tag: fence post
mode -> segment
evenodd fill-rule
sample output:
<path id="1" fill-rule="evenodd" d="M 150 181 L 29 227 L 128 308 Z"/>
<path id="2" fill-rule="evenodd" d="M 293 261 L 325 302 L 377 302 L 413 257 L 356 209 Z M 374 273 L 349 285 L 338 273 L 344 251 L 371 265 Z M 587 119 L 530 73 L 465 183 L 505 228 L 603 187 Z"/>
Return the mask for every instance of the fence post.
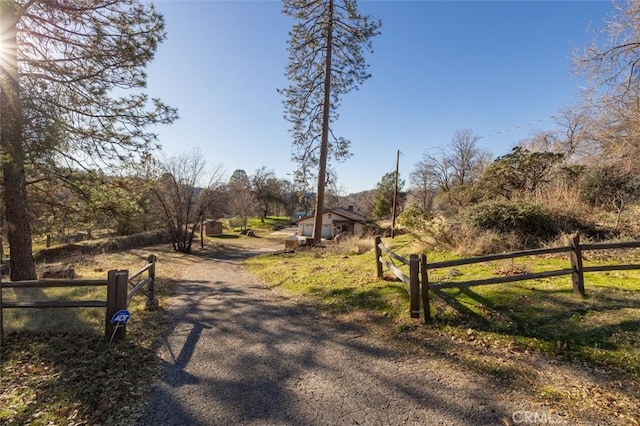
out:
<path id="1" fill-rule="evenodd" d="M 571 265 L 573 269 L 572 277 L 573 291 L 574 295 L 580 295 L 581 297 L 585 297 L 583 262 L 581 251 L 579 234 L 576 234 L 570 237 L 570 242 L 572 250 L 571 253 Z"/>
<path id="2" fill-rule="evenodd" d="M 155 265 L 157 260 L 156 256 L 152 254 L 148 256 L 147 262 L 151 264 L 148 270 L 148 274 L 150 279 L 148 286 L 148 297 L 146 303 L 146 309 L 156 309 L 158 306 L 158 300 L 155 295 Z"/>
<path id="3" fill-rule="evenodd" d="M 420 318 L 420 293 L 419 270 L 419 259 L 417 254 L 411 254 L 409 263 L 410 271 L 410 318 Z"/>
<path id="4" fill-rule="evenodd" d="M 381 262 L 380 263 L 380 258 L 382 254 L 381 250 L 379 246 L 381 243 L 381 237 L 376 235 L 375 240 L 375 253 L 376 257 L 377 277 L 380 280 L 384 279 L 383 278 L 383 266 Z"/>
<path id="5" fill-rule="evenodd" d="M 126 308 L 127 302 L 128 278 L 128 271 L 121 271 L 111 270 L 108 272 L 107 293 L 107 301 L 105 323 L 105 338 L 109 339 L 112 335 L 114 331 L 114 325 L 110 323 L 113 316 L 116 312 Z M 126 332 L 126 325 L 124 325 L 119 327 L 115 335 L 116 338 L 121 338 L 125 336 Z"/>
<path id="6" fill-rule="evenodd" d="M 3 297 L 2 292 L 3 294 L 2 285 L 2 279 L 0 275 L 0 346 L 4 337 L 4 333 L 3 314 Z"/>
<path id="7" fill-rule="evenodd" d="M 420 264 L 421 278 L 422 284 L 421 289 L 422 301 L 424 313 L 424 320 L 426 324 L 431 321 L 430 307 L 429 292 L 429 286 L 427 264 L 427 258 L 425 254 L 422 254 Z"/>

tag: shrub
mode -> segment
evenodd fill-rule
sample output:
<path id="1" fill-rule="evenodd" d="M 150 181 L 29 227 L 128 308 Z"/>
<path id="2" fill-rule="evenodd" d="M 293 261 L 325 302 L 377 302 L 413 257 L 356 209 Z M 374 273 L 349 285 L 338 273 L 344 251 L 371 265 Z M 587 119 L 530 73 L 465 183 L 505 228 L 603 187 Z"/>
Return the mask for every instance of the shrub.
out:
<path id="1" fill-rule="evenodd" d="M 398 219 L 399 224 L 405 228 L 414 238 L 422 243 L 439 248 L 451 249 L 455 247 L 454 238 L 456 231 L 456 225 L 448 222 L 441 216 L 437 216 L 430 212 L 426 212 L 422 209 L 414 204 L 412 204 L 402 212 Z"/>
<path id="2" fill-rule="evenodd" d="M 335 240 L 335 242 L 327 245 L 327 251 L 345 255 L 358 255 L 369 252 L 374 249 L 374 239 L 368 238 L 347 237 L 345 240 Z"/>
<path id="3" fill-rule="evenodd" d="M 524 201 L 487 201 L 479 204 L 468 210 L 467 218 L 474 227 L 484 230 L 490 230 L 505 234 L 512 233 L 521 238 L 525 246 L 536 245 L 541 241 L 548 241 L 556 238 L 571 221 L 564 218 L 558 217 L 541 205 Z"/>
<path id="4" fill-rule="evenodd" d="M 432 248 L 453 251 L 460 255 L 478 255 L 532 248 L 553 242 L 563 235 L 578 232 L 587 237 L 593 236 L 597 231 L 593 225 L 589 226 L 568 213 L 549 209 L 543 205 L 524 200 L 494 201 L 480 203 L 468 208 L 454 219 L 447 219 L 442 216 L 426 212 L 416 206 L 411 206 L 405 210 L 399 218 L 399 223 L 407 229 L 415 239 Z"/>
<path id="5" fill-rule="evenodd" d="M 431 212 L 426 212 L 421 208 L 415 204 L 412 204 L 404 210 L 398 217 L 398 223 L 407 228 L 411 232 L 421 231 L 422 230 L 429 227 L 430 222 L 433 220 L 434 216 Z"/>

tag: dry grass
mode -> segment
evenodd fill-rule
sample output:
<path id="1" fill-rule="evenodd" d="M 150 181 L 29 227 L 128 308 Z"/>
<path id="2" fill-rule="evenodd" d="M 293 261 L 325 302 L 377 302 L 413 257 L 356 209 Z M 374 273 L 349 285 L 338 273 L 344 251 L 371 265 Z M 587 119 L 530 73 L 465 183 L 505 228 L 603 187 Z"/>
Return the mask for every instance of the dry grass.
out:
<path id="1" fill-rule="evenodd" d="M 325 242 L 324 247 L 327 251 L 339 254 L 350 255 L 357 255 L 365 253 L 374 249 L 375 241 L 371 238 L 364 239 L 356 238 L 346 238 L 345 240 L 337 241 L 331 241 Z"/>
<path id="2" fill-rule="evenodd" d="M 104 308 L 16 309 L 5 310 L 5 335 L 0 348 L 0 425 L 46 425 L 127 424 L 142 407 L 156 369 L 156 352 L 161 336 L 169 325 L 163 306 L 165 298 L 170 294 L 173 281 L 167 270 L 159 267 L 156 284 L 161 302 L 160 309 L 153 311 L 144 311 L 144 296 L 136 296 L 128 308 L 133 315 L 127 326 L 127 338 L 110 344 L 104 337 Z M 127 269 L 133 272 L 141 268 L 150 250 L 135 250 L 92 256 L 88 254 L 68 254 L 61 260 L 38 264 L 38 268 L 73 268 L 79 277 L 91 279 L 105 278 L 109 269 Z M 38 299 L 105 299 L 105 287 L 93 288 L 49 289 L 31 293 Z M 161 246 L 152 248 L 165 263 L 174 255 Z M 22 297 L 11 292 L 4 290 L 8 297 Z"/>
<path id="3" fill-rule="evenodd" d="M 110 253 L 88 253 L 84 250 L 59 250 L 61 256 L 37 263 L 38 271 L 72 269 L 78 277 L 89 279 L 106 279 L 108 271 L 112 269 L 136 272 L 143 267 L 149 254 L 157 254 L 156 275 L 156 293 L 160 301 L 158 310 L 145 310 L 145 295 L 135 296 L 128 308 L 131 314 L 125 339 L 110 343 L 104 336 L 104 308 L 72 309 L 5 309 L 5 335 L 0 345 L 0 424 L 9 426 L 34 425 L 47 425 L 132 424 L 140 413 L 157 370 L 157 353 L 162 337 L 170 330 L 171 324 L 165 308 L 173 290 L 185 270 L 195 267 L 224 243 L 227 250 L 240 250 L 245 248 L 272 247 L 282 241 L 265 238 L 251 238 L 228 234 L 227 238 L 207 238 L 205 250 L 194 246 L 194 256 L 173 252 L 171 245 L 160 245 L 139 249 L 131 249 Z M 31 294 L 40 300 L 65 298 L 76 300 L 80 298 L 105 299 L 105 287 L 86 289 L 52 289 Z M 6 299 L 20 297 L 8 289 L 3 292 Z"/>

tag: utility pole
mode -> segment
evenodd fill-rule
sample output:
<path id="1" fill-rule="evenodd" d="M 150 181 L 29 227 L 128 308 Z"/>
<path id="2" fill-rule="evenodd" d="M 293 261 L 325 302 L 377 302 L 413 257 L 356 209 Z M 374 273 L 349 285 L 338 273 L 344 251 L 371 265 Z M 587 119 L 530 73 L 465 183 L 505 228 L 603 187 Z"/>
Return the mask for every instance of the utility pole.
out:
<path id="1" fill-rule="evenodd" d="M 395 231 L 396 213 L 397 209 L 398 189 L 399 164 L 400 150 L 397 150 L 396 164 L 394 182 L 394 191 L 392 211 L 392 224 L 391 237 L 394 238 L 395 236 Z"/>

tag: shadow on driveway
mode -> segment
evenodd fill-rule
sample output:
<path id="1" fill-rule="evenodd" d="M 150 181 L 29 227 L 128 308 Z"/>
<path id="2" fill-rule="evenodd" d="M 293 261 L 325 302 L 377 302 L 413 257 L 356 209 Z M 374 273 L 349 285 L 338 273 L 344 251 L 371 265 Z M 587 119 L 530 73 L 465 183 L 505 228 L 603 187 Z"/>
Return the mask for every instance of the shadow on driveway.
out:
<path id="1" fill-rule="evenodd" d="M 357 327 L 323 319 L 311 308 L 299 305 L 256 283 L 242 267 L 226 261 L 242 258 L 239 252 L 218 260 L 204 261 L 199 274 L 209 278 L 183 282 L 171 309 L 176 322 L 161 352 L 161 380 L 152 391 L 147 410 L 139 421 L 139 425 L 227 425 L 232 424 L 257 425 L 420 424 L 482 425 L 502 424 L 513 412 L 501 391 L 484 379 L 445 366 L 440 362 L 402 353 L 364 335 Z"/>

